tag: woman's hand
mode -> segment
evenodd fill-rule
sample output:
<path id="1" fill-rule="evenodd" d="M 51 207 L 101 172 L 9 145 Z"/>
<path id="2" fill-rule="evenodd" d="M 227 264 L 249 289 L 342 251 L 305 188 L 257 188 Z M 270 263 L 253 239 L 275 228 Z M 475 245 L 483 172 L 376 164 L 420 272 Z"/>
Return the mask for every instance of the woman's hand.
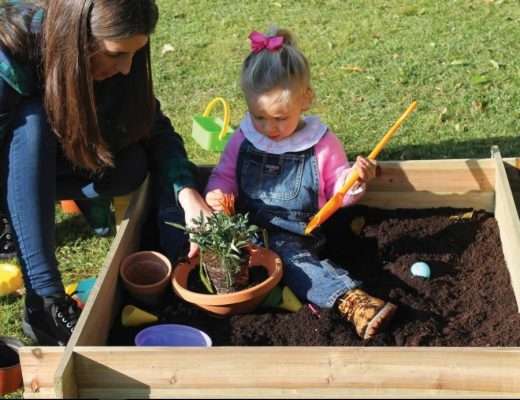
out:
<path id="1" fill-rule="evenodd" d="M 179 202 L 185 213 L 185 222 L 186 226 L 193 226 L 192 219 L 199 217 L 201 212 L 207 217 L 212 215 L 212 211 L 199 192 L 194 188 L 188 187 L 181 190 L 178 196 Z M 190 250 L 188 254 L 188 258 L 194 257 L 199 252 L 199 246 L 194 243 L 190 243 Z"/>

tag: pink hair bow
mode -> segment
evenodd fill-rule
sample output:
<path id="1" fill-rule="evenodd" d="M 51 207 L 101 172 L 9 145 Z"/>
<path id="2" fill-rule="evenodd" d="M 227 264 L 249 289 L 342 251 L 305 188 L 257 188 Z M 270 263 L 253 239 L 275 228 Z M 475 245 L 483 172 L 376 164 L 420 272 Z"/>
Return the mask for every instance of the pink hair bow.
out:
<path id="1" fill-rule="evenodd" d="M 264 49 L 268 49 L 270 51 L 275 51 L 282 47 L 284 41 L 284 37 L 282 36 L 267 37 L 258 32 L 254 31 L 249 34 L 249 38 L 251 41 L 251 46 L 253 53 L 257 53 Z"/>

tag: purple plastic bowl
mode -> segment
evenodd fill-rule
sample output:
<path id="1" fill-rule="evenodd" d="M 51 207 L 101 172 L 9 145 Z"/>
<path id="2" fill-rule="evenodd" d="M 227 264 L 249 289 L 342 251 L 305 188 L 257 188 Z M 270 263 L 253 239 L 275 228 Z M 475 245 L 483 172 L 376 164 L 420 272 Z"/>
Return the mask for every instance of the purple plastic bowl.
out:
<path id="1" fill-rule="evenodd" d="M 212 340 L 206 333 L 198 329 L 189 326 L 177 324 L 161 324 L 142 329 L 135 337 L 135 346 L 179 346 L 212 347 Z"/>

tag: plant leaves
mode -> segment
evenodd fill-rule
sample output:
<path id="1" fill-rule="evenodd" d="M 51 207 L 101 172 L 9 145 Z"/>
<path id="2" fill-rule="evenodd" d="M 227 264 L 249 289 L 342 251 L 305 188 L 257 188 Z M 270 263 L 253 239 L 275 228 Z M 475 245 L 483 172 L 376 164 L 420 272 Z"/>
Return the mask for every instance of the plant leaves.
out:
<path id="1" fill-rule="evenodd" d="M 167 43 L 163 45 L 161 49 L 161 56 L 163 56 L 167 53 L 169 52 L 173 52 L 174 51 L 174 47 L 170 44 Z"/>
<path id="2" fill-rule="evenodd" d="M 489 62 L 497 69 L 499 69 L 505 67 L 506 65 L 505 63 L 499 62 L 495 60 L 490 59 Z"/>
<path id="3" fill-rule="evenodd" d="M 489 81 L 489 79 L 484 75 L 476 75 L 471 79 L 471 83 L 475 85 L 488 83 Z"/>
<path id="4" fill-rule="evenodd" d="M 471 104 L 471 107 L 472 113 L 479 113 L 483 112 L 484 108 L 484 104 L 481 101 L 477 100 L 473 100 Z"/>
<path id="5" fill-rule="evenodd" d="M 339 69 L 350 72 L 356 72 L 361 73 L 366 71 L 362 68 L 357 66 L 342 66 L 337 68 L 339 68 Z"/>
<path id="6" fill-rule="evenodd" d="M 203 263 L 201 262 L 199 266 L 199 276 L 202 282 L 208 291 L 208 292 L 212 294 L 215 292 L 214 291 L 210 282 L 209 279 L 206 269 Z"/>
<path id="7" fill-rule="evenodd" d="M 467 60 L 460 59 L 456 59 L 458 60 L 454 60 L 448 65 L 455 66 L 465 66 L 469 65 L 469 62 L 465 61 Z"/>
<path id="8" fill-rule="evenodd" d="M 448 108 L 446 107 L 445 106 L 439 115 L 439 119 L 441 122 L 445 122 L 447 118 Z"/>

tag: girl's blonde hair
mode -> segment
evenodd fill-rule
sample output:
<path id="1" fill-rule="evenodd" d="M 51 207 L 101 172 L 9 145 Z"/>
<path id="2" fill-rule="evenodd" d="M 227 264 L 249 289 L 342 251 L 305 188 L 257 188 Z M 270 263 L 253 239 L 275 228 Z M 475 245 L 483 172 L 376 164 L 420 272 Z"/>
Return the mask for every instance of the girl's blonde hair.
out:
<path id="1" fill-rule="evenodd" d="M 302 99 L 307 100 L 305 110 L 310 108 L 315 94 L 311 84 L 310 64 L 304 54 L 298 49 L 295 36 L 288 30 L 271 27 L 266 37 L 273 37 L 278 36 L 283 37 L 283 44 L 278 50 L 272 50 L 265 48 L 257 52 L 251 52 L 245 60 L 242 66 L 241 81 L 241 88 L 247 98 L 255 98 L 275 88 L 282 89 L 281 101 L 289 104 L 295 100 Z"/>

